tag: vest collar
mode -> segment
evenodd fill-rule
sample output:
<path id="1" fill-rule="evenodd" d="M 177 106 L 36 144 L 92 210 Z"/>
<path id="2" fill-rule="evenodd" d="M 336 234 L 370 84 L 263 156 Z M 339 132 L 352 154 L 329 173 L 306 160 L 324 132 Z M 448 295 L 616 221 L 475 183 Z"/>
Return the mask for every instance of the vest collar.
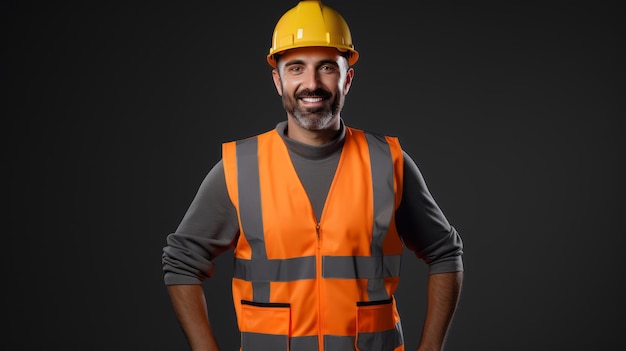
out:
<path id="1" fill-rule="evenodd" d="M 325 145 L 316 146 L 305 144 L 290 138 L 286 136 L 287 121 L 282 121 L 277 124 L 276 129 L 278 133 L 285 143 L 289 151 L 294 153 L 301 157 L 314 160 L 324 159 L 340 151 L 344 145 L 346 131 L 343 120 L 340 120 L 340 128 L 335 139 Z"/>

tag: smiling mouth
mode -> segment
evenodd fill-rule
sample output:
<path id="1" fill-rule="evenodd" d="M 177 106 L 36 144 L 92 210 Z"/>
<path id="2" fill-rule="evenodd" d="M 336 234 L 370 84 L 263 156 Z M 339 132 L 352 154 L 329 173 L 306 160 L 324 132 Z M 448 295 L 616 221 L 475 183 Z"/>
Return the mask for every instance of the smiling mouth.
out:
<path id="1" fill-rule="evenodd" d="M 320 97 L 302 97 L 301 100 L 308 103 L 315 103 L 320 102 L 324 100 L 324 98 Z"/>

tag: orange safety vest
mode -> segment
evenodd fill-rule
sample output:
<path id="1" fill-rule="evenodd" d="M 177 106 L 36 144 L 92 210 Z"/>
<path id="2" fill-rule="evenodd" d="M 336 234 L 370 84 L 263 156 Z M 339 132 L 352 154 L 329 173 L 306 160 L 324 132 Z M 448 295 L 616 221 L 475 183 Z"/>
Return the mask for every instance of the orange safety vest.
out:
<path id="1" fill-rule="evenodd" d="M 357 350 L 396 351 L 404 349 L 402 330 L 393 294 L 399 283 L 402 243 L 395 227 L 394 213 L 400 203 L 402 191 L 403 159 L 400 144 L 395 137 L 378 136 L 356 129 L 346 127 L 345 141 L 335 175 L 319 222 L 291 161 L 286 145 L 275 129 L 253 137 L 223 144 L 223 162 L 228 194 L 238 213 L 240 233 L 235 249 L 235 265 L 232 290 L 241 338 L 241 351 L 314 350 L 336 351 Z"/>

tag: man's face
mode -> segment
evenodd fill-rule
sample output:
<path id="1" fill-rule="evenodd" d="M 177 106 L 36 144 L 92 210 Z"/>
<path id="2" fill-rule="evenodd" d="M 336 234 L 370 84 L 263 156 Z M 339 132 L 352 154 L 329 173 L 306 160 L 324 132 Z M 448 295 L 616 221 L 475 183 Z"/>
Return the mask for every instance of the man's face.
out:
<path id="1" fill-rule="evenodd" d="M 283 104 L 288 114 L 299 126 L 308 130 L 322 130 L 329 126 L 338 119 L 354 73 L 352 68 L 349 68 L 347 61 L 336 49 L 324 47 L 308 47 L 288 50 L 280 56 L 277 67 L 273 72 L 274 81 L 278 92 L 282 97 Z"/>

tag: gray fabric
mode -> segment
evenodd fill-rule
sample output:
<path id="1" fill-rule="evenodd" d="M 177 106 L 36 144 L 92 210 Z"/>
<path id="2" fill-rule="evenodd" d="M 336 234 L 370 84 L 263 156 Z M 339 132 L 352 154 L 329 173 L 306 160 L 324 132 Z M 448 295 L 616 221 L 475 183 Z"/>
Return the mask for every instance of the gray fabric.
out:
<path id="1" fill-rule="evenodd" d="M 286 122 L 283 122 L 277 126 L 278 132 L 285 141 L 289 151 L 292 162 L 300 180 L 308 196 L 318 221 L 320 220 L 327 195 L 334 177 L 337 166 L 340 158 L 342 145 L 345 139 L 345 129 L 343 125 L 338 134 L 338 138 L 327 144 L 317 147 L 312 146 L 290 139 L 285 135 L 286 131 Z"/>
<path id="2" fill-rule="evenodd" d="M 356 343 L 359 350 L 392 351 L 404 343 L 403 338 L 402 328 L 399 322 L 394 329 L 378 332 L 358 333 Z"/>
<path id="3" fill-rule="evenodd" d="M 463 245 L 461 238 L 455 228 L 451 226 L 429 191 L 425 181 L 418 167 L 408 154 L 404 151 L 404 176 L 402 202 L 396 212 L 396 227 L 406 247 L 414 252 L 421 259 L 429 265 L 429 274 L 463 271 L 462 251 Z"/>
<path id="4" fill-rule="evenodd" d="M 347 279 L 380 279 L 400 276 L 401 255 L 387 255 L 385 256 L 322 256 L 322 277 L 330 279 L 334 278 Z M 385 297 L 371 300 L 387 299 L 390 297 L 386 296 Z"/>
<path id="5" fill-rule="evenodd" d="M 260 302 L 270 302 L 270 281 L 256 281 L 252 283 L 253 301 Z"/>
<path id="6" fill-rule="evenodd" d="M 342 336 L 328 335 L 324 335 L 323 339 L 324 345 L 324 351 L 336 351 L 355 350 L 355 342 L 356 338 L 353 336 Z"/>
<path id="7" fill-rule="evenodd" d="M 289 339 L 288 335 L 272 334 L 266 334 L 246 332 L 241 333 L 242 346 L 242 351 L 259 351 L 274 350 L 279 351 L 283 350 L 285 351 L 289 350 Z"/>
<path id="8" fill-rule="evenodd" d="M 162 255 L 162 261 L 164 273 L 164 281 L 166 285 L 179 284 L 198 284 L 208 277 L 212 276 L 214 268 L 213 259 L 233 246 L 237 237 L 239 224 L 236 211 L 227 193 L 222 162 L 220 160 L 209 172 L 201 184 L 192 202 L 174 233 L 168 235 Z"/>
<path id="9" fill-rule="evenodd" d="M 258 138 L 249 138 L 242 141 L 237 141 L 236 156 L 238 178 L 238 201 L 240 209 L 240 213 L 241 227 L 250 246 L 252 258 L 261 261 L 267 262 L 267 254 L 264 237 L 264 231 L 262 213 L 260 182 L 258 159 Z M 252 283 L 253 293 L 253 301 L 264 302 L 270 302 L 270 284 L 269 280 L 258 280 Z"/>
<path id="10" fill-rule="evenodd" d="M 290 337 L 290 351 L 319 351 L 318 344 L 318 338 L 315 334 L 315 336 L 310 336 Z"/>
<path id="11" fill-rule="evenodd" d="M 383 136 L 374 135 L 368 133 L 366 135 L 369 151 L 373 192 L 374 217 L 372 226 L 373 234 L 371 245 L 371 252 L 373 256 L 383 257 L 383 244 L 391 222 L 395 206 L 394 183 L 394 176 L 393 159 L 389 145 Z M 368 279 L 367 292 L 370 300 L 380 300 L 389 298 L 389 296 L 383 278 Z M 381 264 L 379 269 L 383 269 Z"/>
<path id="12" fill-rule="evenodd" d="M 314 279 L 316 275 L 316 256 L 301 257 L 285 259 L 273 259 L 269 260 L 265 259 L 248 260 L 235 258 L 235 266 L 233 275 L 237 278 L 249 281 L 262 281 L 285 282 L 308 279 Z"/>
<path id="13" fill-rule="evenodd" d="M 200 186 L 196 195 L 176 231 L 168 235 L 162 256 L 165 285 L 184 284 L 199 284 L 207 277 L 211 276 L 214 268 L 213 259 L 233 246 L 238 236 L 238 221 L 236 211 L 228 196 L 225 182 L 223 164 L 220 160 L 211 170 Z M 463 271 L 462 252 L 463 246 L 460 236 L 450 224 L 428 190 L 423 177 L 414 161 L 404 152 L 404 177 L 402 201 L 395 214 L 396 226 L 405 246 L 428 264 L 430 274 Z M 345 132 L 343 125 L 335 141 L 319 147 L 299 143 L 285 136 L 286 120 L 278 124 L 276 128 L 288 147 L 293 164 L 308 195 L 317 217 L 319 218 L 338 162 Z"/>
<path id="14" fill-rule="evenodd" d="M 394 182 L 393 161 L 389 145 L 383 138 L 367 134 L 366 136 L 368 143 L 371 165 L 379 165 L 376 167 L 372 166 L 371 173 L 373 187 L 374 203 L 373 234 L 373 239 L 371 245 L 371 251 L 373 256 L 383 256 L 383 243 L 389 228 L 389 224 L 392 218 L 395 203 L 394 194 Z"/>

